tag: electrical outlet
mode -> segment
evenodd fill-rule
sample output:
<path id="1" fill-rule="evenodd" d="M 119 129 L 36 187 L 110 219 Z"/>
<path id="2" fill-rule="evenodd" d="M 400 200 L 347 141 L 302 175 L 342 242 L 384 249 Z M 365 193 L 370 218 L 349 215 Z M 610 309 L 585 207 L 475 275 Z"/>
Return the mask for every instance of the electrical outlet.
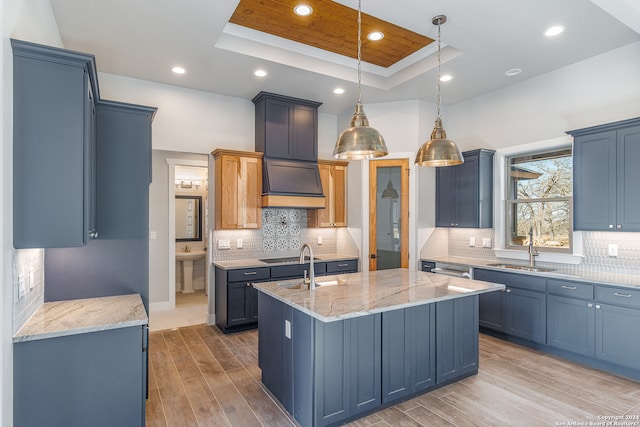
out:
<path id="1" fill-rule="evenodd" d="M 291 339 L 291 323 L 289 320 L 285 320 L 285 337 Z"/>
<path id="2" fill-rule="evenodd" d="M 491 238 L 483 238 L 482 241 L 482 247 L 485 248 L 491 248 Z"/>
<path id="3" fill-rule="evenodd" d="M 18 280 L 18 300 L 22 299 L 25 295 L 26 291 L 26 283 L 25 283 L 27 279 L 25 274 L 20 274 Z"/>
<path id="4" fill-rule="evenodd" d="M 608 256 L 611 257 L 618 257 L 618 245 L 616 244 L 609 244 L 608 247 Z"/>
<path id="5" fill-rule="evenodd" d="M 476 243 L 476 241 L 475 237 L 470 237 L 469 240 L 469 246 L 471 247 L 475 247 Z"/>
<path id="6" fill-rule="evenodd" d="M 237 239 L 236 242 L 236 248 L 238 249 L 242 249 L 243 247 L 243 239 Z"/>
<path id="7" fill-rule="evenodd" d="M 156 240 L 157 238 L 157 232 L 155 231 L 150 231 L 150 232 L 149 236 L 150 240 Z"/>
<path id="8" fill-rule="evenodd" d="M 219 239 L 218 242 L 218 249 L 230 249 L 231 247 L 231 243 L 230 239 Z"/>
<path id="9" fill-rule="evenodd" d="M 317 238 L 317 243 L 318 245 L 322 245 L 323 243 L 323 239 L 322 235 L 318 235 Z"/>

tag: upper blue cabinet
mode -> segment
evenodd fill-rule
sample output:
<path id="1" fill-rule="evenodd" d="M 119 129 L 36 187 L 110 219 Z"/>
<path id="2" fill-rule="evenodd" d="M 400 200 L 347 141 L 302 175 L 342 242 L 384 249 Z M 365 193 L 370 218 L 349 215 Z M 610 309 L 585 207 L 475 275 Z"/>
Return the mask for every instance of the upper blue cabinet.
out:
<path id="1" fill-rule="evenodd" d="M 640 169 L 637 164 L 640 160 L 640 118 L 633 119 L 566 132 L 574 137 L 573 155 L 574 159 L 573 197 L 574 205 L 574 229 L 586 231 L 640 231 Z"/>
<path id="2" fill-rule="evenodd" d="M 256 138 L 255 143 L 256 151 L 264 152 L 265 158 L 291 159 L 309 161 L 317 161 L 318 108 L 321 103 L 264 92 L 260 92 L 253 100 L 255 107 L 255 124 Z"/>
<path id="3" fill-rule="evenodd" d="M 95 99 L 98 94 L 94 56 L 11 39 L 14 60 L 14 248 L 55 247 L 75 247 L 84 245 L 95 232 Z"/>
<path id="4" fill-rule="evenodd" d="M 436 169 L 436 227 L 477 228 L 491 228 L 493 224 L 493 162 L 494 150 L 479 149 L 463 153 L 464 163 L 458 166 L 440 167 Z"/>

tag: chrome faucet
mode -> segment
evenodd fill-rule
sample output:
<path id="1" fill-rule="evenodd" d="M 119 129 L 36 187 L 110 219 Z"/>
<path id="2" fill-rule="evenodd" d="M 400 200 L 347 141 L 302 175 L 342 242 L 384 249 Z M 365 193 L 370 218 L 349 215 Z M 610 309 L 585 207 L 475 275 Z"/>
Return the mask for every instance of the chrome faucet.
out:
<path id="1" fill-rule="evenodd" d="M 534 267 L 535 265 L 535 257 L 539 255 L 539 254 L 535 248 L 533 242 L 533 232 L 532 227 L 530 227 L 529 234 L 529 266 Z"/>
<path id="2" fill-rule="evenodd" d="M 305 242 L 300 249 L 300 255 L 299 264 L 304 264 L 305 259 L 304 258 L 304 252 L 305 246 L 308 250 L 310 259 L 309 276 L 309 290 L 315 290 L 316 286 L 315 282 L 314 269 L 314 255 L 312 250 L 310 246 Z M 304 283 L 307 283 L 306 279 Z M 305 272 L 306 273 L 306 269 Z"/>

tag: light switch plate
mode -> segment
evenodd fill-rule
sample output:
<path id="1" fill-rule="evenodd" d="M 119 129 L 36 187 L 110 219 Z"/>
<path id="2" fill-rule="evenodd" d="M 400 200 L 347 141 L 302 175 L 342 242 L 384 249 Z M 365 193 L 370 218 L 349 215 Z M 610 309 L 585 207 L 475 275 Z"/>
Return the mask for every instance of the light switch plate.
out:
<path id="1" fill-rule="evenodd" d="M 155 231 L 150 231 L 149 236 L 150 240 L 156 240 L 157 238 L 157 232 Z"/>
<path id="2" fill-rule="evenodd" d="M 29 281 L 28 279 L 29 285 L 29 290 L 33 289 L 33 288 L 35 285 L 35 274 L 34 269 L 33 267 L 29 267 Z"/>
<path id="3" fill-rule="evenodd" d="M 25 283 L 27 279 L 25 274 L 20 274 L 18 280 L 18 299 L 22 299 L 25 295 L 26 291 L 26 283 Z"/>
<path id="4" fill-rule="evenodd" d="M 482 247 L 485 248 L 491 248 L 491 238 L 483 238 L 482 241 Z"/>
<path id="5" fill-rule="evenodd" d="M 618 257 L 618 245 L 616 244 L 609 244 L 608 247 L 608 253 L 609 257 Z"/>
<path id="6" fill-rule="evenodd" d="M 476 241 L 475 237 L 470 237 L 469 240 L 469 246 L 471 247 L 475 247 L 476 243 Z"/>
<path id="7" fill-rule="evenodd" d="M 323 244 L 323 240 L 322 235 L 318 235 L 317 238 L 317 243 L 318 245 L 322 245 Z"/>
<path id="8" fill-rule="evenodd" d="M 236 242 L 236 248 L 238 249 L 242 249 L 243 247 L 243 239 L 237 239 Z"/>
<path id="9" fill-rule="evenodd" d="M 230 249 L 231 246 L 230 239 L 219 239 L 218 242 L 218 249 Z"/>

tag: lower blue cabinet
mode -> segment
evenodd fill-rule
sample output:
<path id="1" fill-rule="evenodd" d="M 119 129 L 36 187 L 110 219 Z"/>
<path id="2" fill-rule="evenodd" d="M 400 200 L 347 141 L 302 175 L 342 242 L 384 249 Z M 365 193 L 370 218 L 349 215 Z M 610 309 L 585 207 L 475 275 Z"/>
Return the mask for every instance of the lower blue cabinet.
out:
<path id="1" fill-rule="evenodd" d="M 547 343 L 549 346 L 572 352 L 586 356 L 593 357 L 595 346 L 595 313 L 593 301 L 589 301 L 561 296 L 553 295 L 548 295 L 547 300 Z"/>
<path id="2" fill-rule="evenodd" d="M 435 311 L 433 303 L 394 311 L 382 313 L 382 402 L 387 403 L 431 387 L 435 385 Z"/>
<path id="3" fill-rule="evenodd" d="M 596 304 L 595 317 L 595 355 L 597 359 L 640 371 L 640 310 L 632 308 L 603 304 Z"/>
<path id="4" fill-rule="evenodd" d="M 478 369 L 479 352 L 478 321 L 478 296 L 470 296 L 463 298 L 443 301 L 435 303 L 436 341 L 436 383 L 440 384 L 475 373 Z"/>

